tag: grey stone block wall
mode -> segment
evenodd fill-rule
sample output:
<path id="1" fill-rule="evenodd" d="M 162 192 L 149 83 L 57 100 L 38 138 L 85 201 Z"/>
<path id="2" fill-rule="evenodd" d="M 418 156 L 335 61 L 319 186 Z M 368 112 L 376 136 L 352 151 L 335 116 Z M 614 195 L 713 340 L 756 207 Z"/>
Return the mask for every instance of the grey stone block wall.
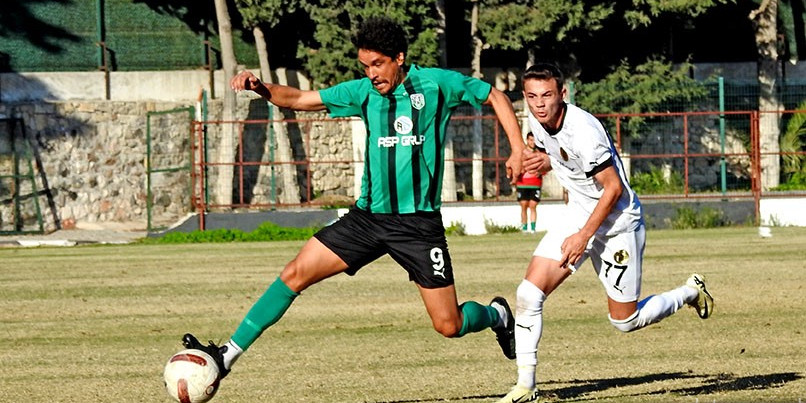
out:
<path id="1" fill-rule="evenodd" d="M 34 182 L 27 178 L 20 179 L 19 193 L 25 201 L 22 213 L 26 231 L 31 230 L 36 218 L 34 198 L 38 201 L 46 230 L 56 229 L 58 225 L 68 227 L 78 222 L 146 222 L 146 116 L 149 111 L 167 110 L 186 105 L 160 102 L 102 102 L 65 102 L 21 104 L 0 104 L 0 118 L 20 118 L 24 124 L 24 134 L 20 129 L 14 131 L 16 150 L 30 150 L 23 156 L 22 173 L 28 173 L 27 160 L 32 162 Z M 6 186 L 0 185 L 0 218 L 0 230 L 7 231 L 17 229 L 12 213 L 13 191 L 5 181 Z M 187 114 L 169 125 L 185 129 L 162 136 L 155 148 L 161 150 L 182 145 L 182 140 L 173 143 L 174 138 L 183 137 L 185 147 L 189 133 L 188 118 Z M 171 189 L 168 205 L 175 205 L 177 200 L 186 199 L 186 186 L 178 193 L 177 182 L 188 182 L 186 178 L 158 179 L 154 187 Z M 12 174 L 13 168 L 8 146 L 0 150 L 0 175 Z M 1 136 L 7 143 L 11 137 L 7 128 L 3 128 Z M 165 200 L 165 195 L 157 194 L 157 199 Z"/>

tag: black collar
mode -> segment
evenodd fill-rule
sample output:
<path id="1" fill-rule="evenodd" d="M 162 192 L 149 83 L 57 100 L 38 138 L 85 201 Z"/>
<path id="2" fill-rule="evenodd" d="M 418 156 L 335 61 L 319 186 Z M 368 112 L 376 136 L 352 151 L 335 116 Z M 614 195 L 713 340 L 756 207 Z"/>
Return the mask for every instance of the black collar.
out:
<path id="1" fill-rule="evenodd" d="M 564 124 L 564 121 L 567 115 L 567 103 L 563 102 L 562 105 L 562 117 L 560 122 L 557 128 L 556 129 L 552 129 L 546 128 L 544 127 L 549 135 L 554 136 L 561 131 Z"/>

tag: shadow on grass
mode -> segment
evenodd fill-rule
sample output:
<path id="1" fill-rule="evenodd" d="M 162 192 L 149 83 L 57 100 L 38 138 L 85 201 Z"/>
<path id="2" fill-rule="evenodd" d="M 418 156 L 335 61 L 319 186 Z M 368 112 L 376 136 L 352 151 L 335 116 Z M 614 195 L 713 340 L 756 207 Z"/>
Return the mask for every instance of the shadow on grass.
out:
<path id="1" fill-rule="evenodd" d="M 692 379 L 689 384 L 697 382 L 698 386 L 675 388 L 663 388 L 642 393 L 624 395 L 620 397 L 634 397 L 665 394 L 685 396 L 704 395 L 721 392 L 749 390 L 763 390 L 781 387 L 787 383 L 804 378 L 803 374 L 791 372 L 777 373 L 739 377 L 732 374 L 700 375 L 691 373 L 673 372 L 631 377 L 625 377 L 601 379 L 575 380 L 564 382 L 550 382 L 541 384 L 540 399 L 544 399 L 568 401 L 579 401 L 596 400 L 597 397 L 588 395 L 596 392 L 600 392 L 608 389 L 671 380 Z M 504 396 L 500 395 L 480 395 L 448 398 L 444 397 L 436 398 L 384 401 L 376 403 L 417 403 L 489 399 L 497 399 Z M 566 387 L 551 388 L 551 384 L 572 384 Z"/>
<path id="2" fill-rule="evenodd" d="M 596 399 L 590 393 L 602 391 L 607 389 L 670 380 L 690 379 L 698 386 L 692 386 L 676 388 L 666 388 L 640 393 L 626 395 L 622 397 L 632 397 L 665 394 L 684 396 L 705 395 L 720 392 L 751 390 L 762 390 L 780 387 L 789 382 L 795 381 L 803 378 L 802 374 L 791 372 L 738 377 L 733 374 L 700 375 L 691 373 L 667 373 L 653 374 L 641 376 L 603 379 L 579 380 L 571 381 L 572 386 L 554 389 L 544 388 L 541 392 L 541 397 L 553 398 L 565 401 L 582 401 Z"/>

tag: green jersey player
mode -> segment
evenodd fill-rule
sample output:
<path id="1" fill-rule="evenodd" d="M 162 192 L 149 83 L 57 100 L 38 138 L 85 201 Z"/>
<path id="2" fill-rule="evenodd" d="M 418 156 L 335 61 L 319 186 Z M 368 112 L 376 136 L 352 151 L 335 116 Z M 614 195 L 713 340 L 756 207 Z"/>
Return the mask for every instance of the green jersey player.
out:
<path id="1" fill-rule="evenodd" d="M 538 153 L 524 154 L 524 169 L 541 173 L 552 171 L 568 193 L 567 211 L 562 226 L 550 228 L 538 245 L 528 266 L 525 277 L 517 289 L 516 334 L 518 382 L 498 403 L 536 402 L 538 398 L 535 382 L 538 344 L 542 334 L 542 311 L 545 298 L 582 265 L 585 260 L 590 260 L 607 294 L 609 319 L 613 326 L 623 332 L 630 332 L 662 320 L 687 304 L 695 308 L 702 319 L 708 318 L 712 313 L 713 299 L 706 289 L 702 275 L 693 274 L 683 286 L 639 301 L 645 234 L 641 205 L 636 194 L 630 187 L 616 148 L 600 122 L 586 111 L 564 102 L 565 92 L 563 75 L 553 63 L 539 63 L 527 69 L 523 76 L 523 89 L 529 112 L 529 127 L 534 134 Z"/>
<path id="2" fill-rule="evenodd" d="M 505 298 L 496 297 L 487 305 L 471 301 L 458 304 L 453 273 L 440 212 L 440 196 L 444 165 L 445 131 L 452 112 L 459 104 L 491 105 L 507 135 L 512 151 L 507 163 L 508 178 L 516 178 L 520 172 L 523 143 L 512 105 L 506 95 L 480 80 L 447 70 L 405 65 L 407 43 L 403 28 L 388 18 L 369 18 L 361 24 L 353 40 L 358 50 L 358 60 L 363 67 L 366 77 L 318 91 L 305 91 L 290 87 L 264 83 L 247 70 L 230 79 L 233 91 L 251 90 L 278 106 L 297 110 L 314 111 L 327 110 L 332 117 L 356 116 L 362 118 L 367 130 L 365 164 L 360 195 L 354 207 L 344 216 L 312 237 L 252 307 L 227 343 L 220 347 L 213 344 L 203 345 L 190 333 L 182 339 L 186 347 L 203 349 L 216 358 L 222 377 L 227 375 L 236 359 L 253 344 L 264 331 L 281 318 L 298 294 L 317 282 L 340 273 L 355 274 L 360 268 L 387 253 L 408 272 L 409 279 L 416 283 L 435 330 L 446 337 L 458 337 L 488 328 L 493 330 L 506 357 L 514 359 L 514 319 Z"/>

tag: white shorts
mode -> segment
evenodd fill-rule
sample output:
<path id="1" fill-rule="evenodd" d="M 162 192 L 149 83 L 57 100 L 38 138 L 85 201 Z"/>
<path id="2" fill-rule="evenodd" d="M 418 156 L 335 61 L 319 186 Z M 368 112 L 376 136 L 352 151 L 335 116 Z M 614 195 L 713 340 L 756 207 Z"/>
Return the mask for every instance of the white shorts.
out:
<path id="1" fill-rule="evenodd" d="M 640 295 L 642 268 L 642 261 L 645 245 L 645 228 L 642 223 L 635 231 L 611 236 L 594 235 L 589 242 L 583 255 L 577 264 L 569 267 L 575 273 L 589 257 L 595 270 L 609 297 L 618 302 L 628 302 L 637 301 Z M 562 257 L 561 246 L 565 239 L 576 231 L 572 228 L 566 227 L 562 229 L 550 230 L 542 239 L 532 255 L 560 261 Z"/>

